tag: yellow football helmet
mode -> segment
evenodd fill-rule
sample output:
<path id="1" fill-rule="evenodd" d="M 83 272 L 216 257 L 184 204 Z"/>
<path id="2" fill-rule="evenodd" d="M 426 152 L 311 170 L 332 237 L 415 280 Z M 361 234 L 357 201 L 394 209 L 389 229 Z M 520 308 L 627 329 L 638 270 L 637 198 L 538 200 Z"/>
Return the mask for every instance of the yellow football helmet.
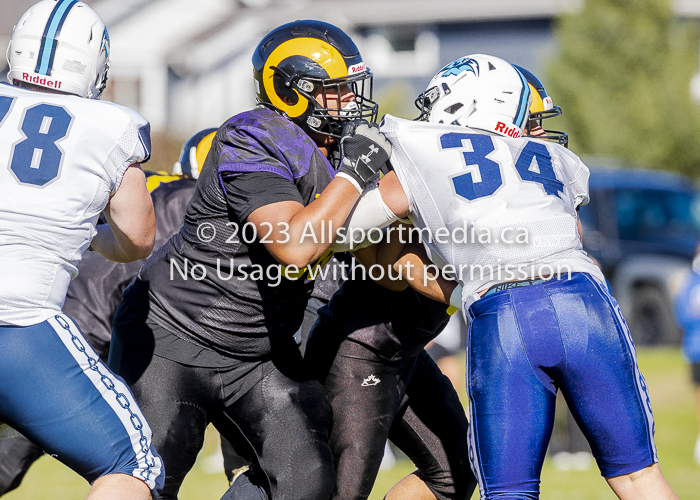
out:
<path id="1" fill-rule="evenodd" d="M 378 106 L 372 99 L 372 74 L 365 65 L 355 44 L 349 36 L 337 27 L 321 21 L 301 20 L 280 26 L 265 36 L 255 50 L 253 58 L 255 90 L 258 102 L 281 111 L 306 132 L 315 132 L 340 138 L 344 122 L 361 118 L 376 122 Z M 355 94 L 354 101 L 342 107 L 338 97 L 349 89 Z M 317 102 L 316 95 L 321 95 L 322 104 Z M 334 95 L 335 99 L 329 99 L 329 95 Z M 329 104 L 335 102 L 335 107 Z"/>
<path id="2" fill-rule="evenodd" d="M 551 118 L 561 115 L 562 111 L 560 107 L 553 104 L 553 100 L 547 93 L 542 83 L 534 74 L 522 67 L 517 65 L 513 65 L 523 74 L 530 87 L 533 98 L 530 107 L 530 118 L 527 127 L 528 133 L 534 122 L 544 130 L 547 140 L 556 142 L 568 148 L 568 134 L 562 131 L 548 130 L 544 129 L 542 122 L 544 119 Z"/>
<path id="3" fill-rule="evenodd" d="M 173 168 L 173 175 L 187 175 L 193 178 L 197 178 L 212 145 L 213 139 L 218 129 L 214 128 L 209 128 L 200 131 L 192 135 L 184 144 L 181 151 L 179 160 L 175 164 Z"/>

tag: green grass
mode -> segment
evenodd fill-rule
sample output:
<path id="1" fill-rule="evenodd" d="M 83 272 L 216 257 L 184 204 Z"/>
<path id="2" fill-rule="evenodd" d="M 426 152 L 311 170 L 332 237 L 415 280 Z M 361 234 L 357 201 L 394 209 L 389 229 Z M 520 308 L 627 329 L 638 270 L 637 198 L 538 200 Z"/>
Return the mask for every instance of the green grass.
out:
<path id="1" fill-rule="evenodd" d="M 689 366 L 682 359 L 678 349 L 641 349 L 638 354 L 639 363 L 648 383 L 656 422 L 656 441 L 663 472 L 681 500 L 700 499 L 700 468 L 693 463 L 692 452 L 697 432 L 697 425 L 694 412 L 694 391 L 689 381 Z M 72 500 L 84 498 L 88 490 L 88 483 L 54 459 L 42 458 L 32 466 L 20 488 L 5 496 L 6 500 Z M 594 465 L 587 471 L 558 471 L 547 459 L 542 476 L 541 499 L 546 500 L 612 500 L 616 498 Z M 195 466 L 183 485 L 179 500 L 218 500 L 226 489 L 226 481 L 223 473 L 211 465 L 217 461 L 217 437 L 212 430 L 208 435 L 206 445 Z M 390 487 L 414 469 L 408 461 L 400 460 L 392 470 L 380 473 L 370 500 L 381 500 Z"/>

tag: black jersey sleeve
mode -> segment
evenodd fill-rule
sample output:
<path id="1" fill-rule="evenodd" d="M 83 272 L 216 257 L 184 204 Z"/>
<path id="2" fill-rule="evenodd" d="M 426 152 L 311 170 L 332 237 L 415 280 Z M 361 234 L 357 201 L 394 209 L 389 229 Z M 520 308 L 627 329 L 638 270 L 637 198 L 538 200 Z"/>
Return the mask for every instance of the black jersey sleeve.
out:
<path id="1" fill-rule="evenodd" d="M 269 204 L 285 201 L 296 201 L 303 204 L 303 199 L 295 183 L 279 175 L 268 172 L 252 172 L 240 174 L 223 174 L 222 178 L 226 194 L 227 204 L 229 208 L 239 221 L 243 222 L 256 209 Z"/>

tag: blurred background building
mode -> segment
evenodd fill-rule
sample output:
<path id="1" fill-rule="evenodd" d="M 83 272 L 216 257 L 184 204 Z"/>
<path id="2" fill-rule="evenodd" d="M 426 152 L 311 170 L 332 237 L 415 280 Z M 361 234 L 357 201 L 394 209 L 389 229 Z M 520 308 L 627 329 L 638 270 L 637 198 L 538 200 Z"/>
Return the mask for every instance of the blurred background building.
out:
<path id="1" fill-rule="evenodd" d="M 181 138 L 205 127 L 216 126 L 232 115 L 254 105 L 254 94 L 251 76 L 251 55 L 261 36 L 280 24 L 302 18 L 314 18 L 334 23 L 350 33 L 357 42 L 366 61 L 376 76 L 375 89 L 384 111 L 413 117 L 412 101 L 435 72 L 444 64 L 466 53 L 490 53 L 526 67 L 544 79 L 546 61 L 557 48 L 552 23 L 557 16 L 580 9 L 584 0 L 353 0 L 161 0 L 88 0 L 108 25 L 112 44 L 110 79 L 105 98 L 136 109 L 150 120 L 153 132 L 171 134 Z M 14 22 L 34 0 L 0 0 L 0 46 L 6 47 Z M 700 3 L 696 0 L 678 0 L 674 3 L 676 15 L 700 19 Z M 3 79 L 7 63 L 2 59 L 0 69 Z M 699 75 L 696 82 L 700 100 L 700 79 Z"/>

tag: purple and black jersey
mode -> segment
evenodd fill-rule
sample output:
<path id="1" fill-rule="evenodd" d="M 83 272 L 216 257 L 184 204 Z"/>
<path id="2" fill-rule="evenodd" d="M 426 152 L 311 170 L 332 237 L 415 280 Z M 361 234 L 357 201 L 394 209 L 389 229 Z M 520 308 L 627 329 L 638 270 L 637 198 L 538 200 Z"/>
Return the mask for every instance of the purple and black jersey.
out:
<path id="1" fill-rule="evenodd" d="M 313 289 L 312 280 L 279 278 L 279 264 L 259 241 L 251 232 L 252 225 L 245 226 L 248 216 L 257 208 L 281 201 L 297 201 L 305 206 L 311 203 L 333 179 L 335 170 L 311 139 L 296 125 L 276 112 L 265 107 L 259 107 L 233 117 L 218 130 L 187 209 L 182 229 L 147 261 L 134 285 L 124 295 L 128 301 L 170 332 L 192 343 L 237 358 L 255 359 L 269 355 L 273 343 L 288 343 L 301 324 L 308 299 Z"/>

